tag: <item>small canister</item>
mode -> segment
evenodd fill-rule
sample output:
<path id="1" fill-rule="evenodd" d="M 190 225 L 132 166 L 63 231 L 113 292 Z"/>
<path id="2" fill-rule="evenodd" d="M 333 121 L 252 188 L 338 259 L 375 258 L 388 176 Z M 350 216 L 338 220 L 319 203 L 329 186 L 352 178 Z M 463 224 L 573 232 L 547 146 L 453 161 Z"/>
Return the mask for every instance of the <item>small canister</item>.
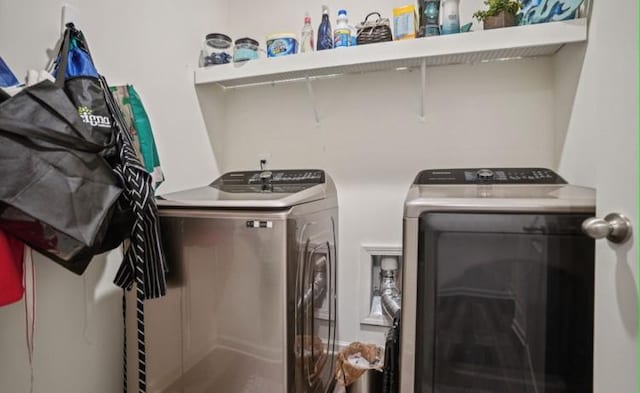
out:
<path id="1" fill-rule="evenodd" d="M 235 41 L 234 54 L 233 58 L 234 62 L 242 62 L 250 60 L 258 59 L 259 55 L 259 42 L 251 38 L 242 38 Z"/>
<path id="2" fill-rule="evenodd" d="M 232 58 L 231 53 L 232 41 L 230 37 L 224 34 L 218 33 L 212 33 L 206 35 L 201 58 L 200 65 L 205 67 L 207 66 L 225 64 L 230 63 Z"/>
<path id="3" fill-rule="evenodd" d="M 277 57 L 291 55 L 298 53 L 298 43 L 297 36 L 292 33 L 279 33 L 267 36 L 266 40 L 267 46 L 267 57 Z"/>

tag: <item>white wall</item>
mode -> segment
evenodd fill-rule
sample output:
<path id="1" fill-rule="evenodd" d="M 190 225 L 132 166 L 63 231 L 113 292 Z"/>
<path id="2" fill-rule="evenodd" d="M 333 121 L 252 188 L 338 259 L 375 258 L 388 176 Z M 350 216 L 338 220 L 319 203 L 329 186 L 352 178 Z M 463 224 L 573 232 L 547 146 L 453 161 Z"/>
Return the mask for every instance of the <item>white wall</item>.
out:
<path id="1" fill-rule="evenodd" d="M 122 389 L 122 339 L 121 292 L 115 289 L 111 283 L 118 265 L 118 256 L 115 252 L 110 258 L 100 257 L 95 259 L 82 277 L 76 276 L 59 266 L 41 257 L 35 256 L 37 301 L 34 367 L 34 393 L 96 392 L 101 393 L 112 393 Z M 23 301 L 0 309 L 0 391 L 8 393 L 28 393 L 30 376 L 26 345 L 25 307 Z"/>
<path id="2" fill-rule="evenodd" d="M 597 49 L 594 45 L 581 44 L 565 48 L 554 58 L 556 110 L 556 133 L 558 154 L 557 155 L 559 169 L 569 182 L 592 187 L 596 187 L 597 161 L 585 157 L 593 157 L 598 150 L 599 138 L 597 123 L 598 110 L 596 105 L 598 98 L 598 91 L 596 87 L 595 53 Z"/>
<path id="3" fill-rule="evenodd" d="M 208 1 L 203 0 L 175 1 L 162 0 L 126 1 L 102 1 L 79 0 L 70 2 L 81 11 L 79 27 L 85 32 L 98 67 L 112 84 L 131 83 L 138 90 L 149 113 L 167 180 L 162 189 L 168 191 L 185 188 L 206 183 L 218 175 L 193 86 L 193 71 L 197 64 L 198 54 L 204 35 L 213 30 L 224 30 L 226 4 L 222 0 Z M 117 256 L 110 256 L 108 263 L 102 258 L 94 261 L 84 277 L 77 277 L 43 258 L 37 258 L 38 299 L 35 368 L 35 393 L 112 393 L 122 390 L 121 366 L 122 332 L 120 293 L 111 283 L 120 260 Z M 29 69 L 41 69 L 47 62 L 46 49 L 53 48 L 60 33 L 60 8 L 64 2 L 30 0 L 20 1 L 0 0 L 0 54 L 21 77 Z M 28 372 L 24 334 L 23 302 L 0 310 L 0 393 L 28 393 Z M 97 280 L 102 277 L 102 284 L 96 289 Z"/>

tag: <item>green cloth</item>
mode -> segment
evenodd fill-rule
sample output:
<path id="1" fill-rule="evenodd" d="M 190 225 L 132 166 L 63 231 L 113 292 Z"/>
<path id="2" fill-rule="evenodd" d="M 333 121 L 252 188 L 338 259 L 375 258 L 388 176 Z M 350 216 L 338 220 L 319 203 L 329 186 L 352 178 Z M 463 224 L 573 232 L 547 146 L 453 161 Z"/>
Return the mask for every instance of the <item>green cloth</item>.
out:
<path id="1" fill-rule="evenodd" d="M 140 159 L 143 163 L 147 171 L 152 174 L 156 186 L 160 184 L 164 179 L 150 121 L 139 96 L 132 85 L 110 87 L 128 124 L 129 132 L 134 142 L 134 147 Z"/>

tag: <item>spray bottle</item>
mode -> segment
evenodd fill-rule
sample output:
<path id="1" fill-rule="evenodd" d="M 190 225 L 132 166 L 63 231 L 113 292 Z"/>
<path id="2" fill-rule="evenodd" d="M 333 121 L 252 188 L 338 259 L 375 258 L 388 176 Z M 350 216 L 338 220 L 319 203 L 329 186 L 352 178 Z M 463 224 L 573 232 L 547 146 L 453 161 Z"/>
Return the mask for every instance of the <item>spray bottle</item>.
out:
<path id="1" fill-rule="evenodd" d="M 304 21 L 304 24 L 301 35 L 301 53 L 311 52 L 315 51 L 314 50 L 314 34 L 310 16 L 306 13 Z"/>
<path id="2" fill-rule="evenodd" d="M 333 37 L 333 33 L 330 22 L 329 17 L 329 9 L 327 5 L 323 5 L 323 13 L 322 20 L 319 26 L 318 33 L 317 50 L 321 50 L 332 49 L 334 46 Z"/>

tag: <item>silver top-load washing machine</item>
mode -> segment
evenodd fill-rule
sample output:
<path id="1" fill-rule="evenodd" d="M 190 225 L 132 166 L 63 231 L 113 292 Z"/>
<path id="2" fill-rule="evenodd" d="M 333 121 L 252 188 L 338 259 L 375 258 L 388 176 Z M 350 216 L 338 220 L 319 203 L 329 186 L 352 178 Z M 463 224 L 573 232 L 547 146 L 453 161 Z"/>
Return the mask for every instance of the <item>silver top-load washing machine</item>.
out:
<path id="1" fill-rule="evenodd" d="M 592 392 L 593 358 L 594 242 L 582 232 L 581 224 L 595 213 L 595 193 L 593 189 L 570 185 L 551 170 L 540 168 L 504 168 L 500 169 L 448 169 L 423 171 L 416 178 L 406 197 L 404 216 L 404 261 L 400 361 L 400 393 L 460 393 L 464 392 L 505 393 L 510 392 L 545 393 Z"/>
<path id="2" fill-rule="evenodd" d="M 336 188 L 329 175 L 321 170 L 237 171 L 225 174 L 207 187 L 159 197 L 162 235 L 170 270 L 168 278 L 170 288 L 167 297 L 147 303 L 148 377 L 149 391 L 169 393 L 207 393 L 214 392 L 237 393 L 286 393 L 327 392 L 334 379 L 336 340 L 337 235 L 338 211 Z"/>

